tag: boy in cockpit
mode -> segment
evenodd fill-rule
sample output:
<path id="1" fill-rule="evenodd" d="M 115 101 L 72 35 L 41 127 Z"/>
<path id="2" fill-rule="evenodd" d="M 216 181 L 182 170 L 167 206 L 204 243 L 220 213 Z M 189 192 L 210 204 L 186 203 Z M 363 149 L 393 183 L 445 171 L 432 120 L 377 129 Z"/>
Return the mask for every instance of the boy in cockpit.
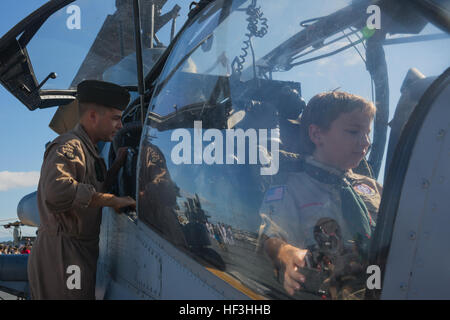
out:
<path id="1" fill-rule="evenodd" d="M 330 281 L 338 282 L 343 272 L 351 272 L 351 260 L 360 262 L 366 259 L 369 241 L 375 227 L 377 213 L 380 201 L 382 188 L 374 179 L 351 172 L 358 166 L 369 150 L 371 125 L 376 109 L 373 104 L 358 96 L 343 92 L 329 92 L 316 95 L 310 100 L 301 117 L 300 126 L 302 143 L 301 160 L 294 171 L 288 173 L 283 182 L 272 186 L 266 193 L 260 212 L 263 222 L 261 228 L 264 241 L 264 249 L 276 267 L 281 283 L 288 294 L 292 295 L 307 284 L 308 278 L 303 268 L 327 270 L 335 276 Z M 337 298 L 336 291 L 330 295 Z M 341 257 L 354 257 L 346 260 Z"/>

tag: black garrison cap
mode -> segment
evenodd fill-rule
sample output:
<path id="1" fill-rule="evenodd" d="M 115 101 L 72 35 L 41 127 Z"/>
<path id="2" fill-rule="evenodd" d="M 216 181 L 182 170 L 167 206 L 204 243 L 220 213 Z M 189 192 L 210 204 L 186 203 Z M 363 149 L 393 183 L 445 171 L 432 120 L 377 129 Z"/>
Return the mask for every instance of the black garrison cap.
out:
<path id="1" fill-rule="evenodd" d="M 96 103 L 108 107 L 114 108 L 122 111 L 126 108 L 128 104 L 130 99 L 130 95 L 127 89 L 113 83 L 96 80 L 85 80 L 78 84 L 77 89 L 77 97 L 80 103 L 87 102 Z"/>

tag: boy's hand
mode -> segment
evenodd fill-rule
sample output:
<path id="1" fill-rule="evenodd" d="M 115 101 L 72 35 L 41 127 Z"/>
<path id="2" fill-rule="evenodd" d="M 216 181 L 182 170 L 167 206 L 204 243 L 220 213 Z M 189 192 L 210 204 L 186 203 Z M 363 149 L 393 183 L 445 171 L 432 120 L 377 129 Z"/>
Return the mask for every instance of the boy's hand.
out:
<path id="1" fill-rule="evenodd" d="M 300 283 L 304 283 L 305 279 L 304 275 L 299 272 L 298 267 L 305 267 L 305 257 L 308 251 L 309 250 L 303 250 L 288 244 L 285 244 L 280 247 L 278 254 L 278 258 L 283 267 L 283 285 L 287 293 L 292 296 L 295 292 L 301 288 Z"/>

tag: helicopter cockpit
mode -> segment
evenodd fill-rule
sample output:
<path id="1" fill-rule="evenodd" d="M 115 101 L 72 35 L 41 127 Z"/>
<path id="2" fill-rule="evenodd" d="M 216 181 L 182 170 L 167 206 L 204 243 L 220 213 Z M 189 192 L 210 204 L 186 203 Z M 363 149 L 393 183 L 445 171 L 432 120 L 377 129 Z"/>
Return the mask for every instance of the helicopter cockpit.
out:
<path id="1" fill-rule="evenodd" d="M 376 104 L 377 109 L 370 153 L 355 171 L 383 182 L 385 149 L 388 135 L 388 119 L 399 99 L 400 87 L 410 68 L 415 67 L 427 75 L 440 74 L 449 64 L 444 50 L 432 50 L 439 42 L 444 48 L 449 46 L 448 35 L 432 24 L 412 5 L 362 1 L 317 1 L 307 5 L 298 1 L 214 1 L 189 22 L 176 42 L 156 83 L 143 129 L 140 158 L 138 162 L 138 187 L 139 218 L 207 267 L 215 268 L 236 278 L 260 296 L 274 298 L 289 298 L 274 267 L 261 248 L 261 226 L 264 222 L 258 211 L 264 202 L 278 200 L 283 197 L 283 188 L 273 190 L 272 185 L 285 187 L 287 178 L 301 157 L 298 125 L 307 101 L 318 92 L 340 90 L 359 95 Z M 365 290 L 360 279 L 367 278 L 365 270 L 348 276 L 359 285 L 352 288 L 346 285 L 343 274 L 337 275 L 328 267 L 319 271 L 314 268 L 308 271 L 309 284 L 295 294 L 293 298 L 363 298 Z M 152 192 L 159 187 L 173 196 L 169 202 L 158 204 L 158 197 L 152 199 Z M 376 19 L 368 8 L 374 4 L 381 7 L 381 25 L 375 27 Z M 268 201 L 268 192 L 278 192 Z M 423 59 L 431 54 L 436 55 L 436 59 Z M 160 163 L 160 169 L 155 171 L 154 163 Z"/>
<path id="2" fill-rule="evenodd" d="M 59 133 L 69 130 L 78 118 L 74 87 L 84 79 L 101 79 L 125 86 L 130 90 L 132 101 L 123 114 L 123 128 L 101 152 L 111 165 L 120 146 L 129 148 L 127 160 L 117 182 L 110 191 L 120 196 L 129 195 L 137 200 L 137 215 L 131 221 L 154 232 L 196 263 L 252 298 L 262 299 L 347 299 L 380 298 L 380 293 L 367 294 L 367 266 L 374 261 L 384 261 L 389 251 L 391 229 L 384 226 L 396 217 L 378 216 L 367 256 L 353 252 L 354 246 L 340 239 L 345 222 L 330 221 L 323 203 L 310 203 L 307 209 L 316 210 L 320 206 L 325 212 L 313 231 L 317 243 L 308 248 L 311 260 L 302 270 L 306 279 L 301 289 L 292 294 L 284 288 L 282 271 L 265 251 L 266 226 L 282 216 L 272 209 L 285 199 L 289 179 L 298 173 L 304 160 L 300 127 L 307 102 L 319 92 L 349 92 L 373 103 L 376 109 L 369 151 L 353 171 L 381 186 L 394 175 L 393 158 L 405 126 L 427 90 L 449 66 L 450 39 L 448 25 L 448 1 L 336 0 L 301 1 L 297 0 L 201 0 L 191 11 L 188 19 L 176 37 L 174 24 L 180 8 L 171 1 L 142 1 L 140 27 L 133 17 L 132 1 L 107 1 L 107 5 L 83 0 L 60 2 L 60 8 L 70 3 L 90 9 L 86 14 L 89 18 L 80 30 L 64 29 L 57 39 L 44 37 L 66 18 L 55 14 L 44 24 L 38 34 L 40 40 L 30 40 L 38 28 L 32 27 L 7 49 L 8 37 L 1 38 L 0 50 L 10 60 L 27 61 L 9 70 L 0 69 L 1 82 L 30 109 L 61 105 L 49 126 Z M 103 243 L 100 260 L 113 262 L 112 248 L 125 251 L 120 234 L 114 233 L 111 245 Z M 291 227 L 301 225 L 304 208 L 296 207 L 283 224 Z M 367 182 L 358 189 L 364 197 L 380 203 L 380 197 Z M 68 59 L 57 59 L 41 52 L 42 47 L 51 48 Z M 48 65 L 67 72 L 56 80 L 49 73 Z M 124 224 L 108 220 L 102 227 L 120 226 L 116 230 L 125 230 Z M 164 14 L 160 13 L 166 2 L 174 8 Z M 162 42 L 155 34 L 160 30 L 168 40 Z M 13 72 L 20 65 L 25 76 Z M 75 58 L 83 62 L 77 65 L 67 60 Z M 141 34 L 143 41 L 139 44 L 135 34 Z M 146 23 L 156 14 L 154 25 Z M 39 66 L 38 60 L 46 61 L 45 68 Z M 386 242 L 378 243 L 381 232 Z M 105 238 L 113 233 L 102 231 Z M 76 29 L 74 20 L 67 23 Z M 118 272 L 114 266 L 107 272 Z"/>

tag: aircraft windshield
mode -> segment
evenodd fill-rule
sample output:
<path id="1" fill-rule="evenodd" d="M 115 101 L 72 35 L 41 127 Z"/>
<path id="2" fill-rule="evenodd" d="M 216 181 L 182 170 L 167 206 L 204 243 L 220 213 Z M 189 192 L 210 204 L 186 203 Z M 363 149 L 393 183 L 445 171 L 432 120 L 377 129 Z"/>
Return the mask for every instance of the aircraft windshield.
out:
<path id="1" fill-rule="evenodd" d="M 370 237 L 375 227 L 385 173 L 402 128 L 420 97 L 433 80 L 449 66 L 450 41 L 448 35 L 432 24 L 412 6 L 382 8 L 380 17 L 368 1 L 230 0 L 217 0 L 196 17 L 184 32 L 168 58 L 151 101 L 142 138 L 138 174 L 138 206 L 140 219 L 207 267 L 214 267 L 228 273 L 262 296 L 272 298 L 362 298 L 365 288 L 361 283 Z M 278 241 L 309 251 L 308 270 L 303 270 L 310 281 L 294 295 L 284 281 L 286 264 L 280 263 L 281 247 Z M 340 99 L 350 99 L 361 107 L 338 112 L 327 127 L 317 122 L 328 114 L 319 114 L 306 133 L 302 127 L 305 106 L 316 94 L 325 93 L 316 104 L 330 105 Z M 341 175 L 347 173 L 346 180 L 332 180 Z M 347 214 L 358 216 L 356 225 Z M 350 140 L 358 147 L 348 149 Z M 359 198 L 365 206 L 354 205 Z M 337 134 L 340 127 L 345 137 Z M 343 266 L 356 267 L 350 271 Z M 341 92 L 357 95 L 349 97 Z"/>
<path id="2" fill-rule="evenodd" d="M 289 8 L 277 3 L 269 4 L 261 4 L 260 17 L 250 15 L 245 12 L 249 4 L 244 1 L 236 1 L 232 2 L 217 1 L 214 6 L 204 12 L 202 17 L 196 20 L 184 33 L 186 41 L 179 41 L 170 58 L 161 77 L 163 83 L 167 82 L 173 76 L 175 71 L 188 72 L 205 75 L 230 76 L 231 74 L 242 73 L 241 80 L 248 80 L 254 78 L 261 78 L 272 77 L 272 71 L 283 68 L 280 66 L 273 66 L 269 72 L 266 68 L 266 63 L 263 58 L 272 50 L 301 30 L 300 22 L 307 20 L 316 15 L 318 17 L 327 15 L 348 5 L 352 1 L 337 1 L 324 5 L 325 0 L 306 6 L 303 2 L 291 3 Z M 348 41 L 339 31 L 340 42 L 333 44 L 333 49 L 328 47 L 317 52 L 330 51 L 348 44 Z M 278 22 L 281 17 L 297 21 L 295 24 L 285 26 L 280 28 L 272 24 Z M 170 99 L 176 98 L 171 95 L 167 101 L 168 108 L 158 111 L 164 115 L 172 112 L 171 107 L 177 102 Z M 191 103 L 200 102 L 195 100 L 198 95 L 208 97 L 208 92 L 193 92 L 184 98 L 191 99 Z M 250 42 L 248 36 L 253 28 L 255 29 Z M 349 26 L 355 17 L 349 17 Z M 292 78 L 292 75 L 286 75 L 285 79 Z M 231 14 L 226 14 L 227 10 L 231 10 Z M 170 91 L 170 85 L 165 90 Z M 333 31 L 332 35 L 339 32 Z M 164 100 L 159 103 L 164 105 Z M 170 83 L 176 83 L 175 79 Z M 204 91 L 206 88 L 199 88 Z"/>
<path id="3" fill-rule="evenodd" d="M 51 79 L 44 85 L 42 89 L 62 89 L 73 88 L 84 79 L 101 79 L 123 85 L 137 86 L 135 55 L 135 47 L 133 9 L 131 1 L 104 0 L 100 1 L 76 0 L 52 15 L 44 24 L 30 42 L 27 47 L 37 80 L 39 84 L 50 72 L 54 72 L 59 76 L 55 79 Z M 176 1 L 160 1 L 156 7 L 155 14 L 156 19 L 155 28 L 157 38 L 154 42 L 154 49 L 150 49 L 149 24 L 151 17 L 150 1 L 141 1 L 141 27 L 143 31 L 143 45 L 144 75 L 148 72 L 170 42 L 170 21 L 170 17 L 160 17 L 171 11 Z M 183 19 L 179 18 L 178 24 L 181 25 Z"/>

